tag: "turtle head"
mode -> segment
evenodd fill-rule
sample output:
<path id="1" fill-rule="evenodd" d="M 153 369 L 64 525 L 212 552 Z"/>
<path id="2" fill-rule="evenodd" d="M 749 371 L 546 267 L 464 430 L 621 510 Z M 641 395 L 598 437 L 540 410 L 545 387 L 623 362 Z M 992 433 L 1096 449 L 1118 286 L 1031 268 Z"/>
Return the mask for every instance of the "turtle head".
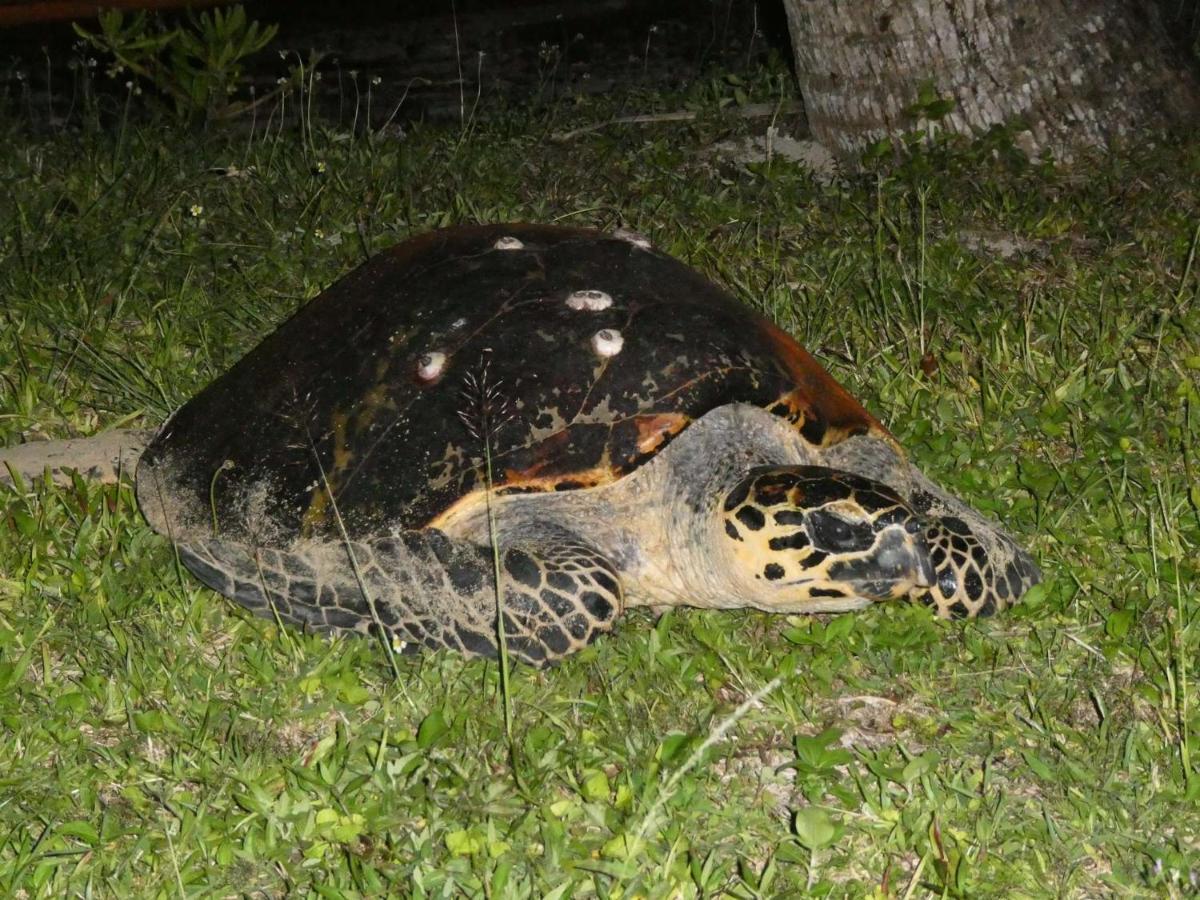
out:
<path id="1" fill-rule="evenodd" d="M 843 471 L 817 466 L 755 467 L 726 495 L 722 511 L 724 531 L 740 587 L 756 606 L 777 611 L 831 611 L 857 608 L 874 601 L 924 595 L 936 582 L 927 536 L 928 523 L 886 484 Z"/>

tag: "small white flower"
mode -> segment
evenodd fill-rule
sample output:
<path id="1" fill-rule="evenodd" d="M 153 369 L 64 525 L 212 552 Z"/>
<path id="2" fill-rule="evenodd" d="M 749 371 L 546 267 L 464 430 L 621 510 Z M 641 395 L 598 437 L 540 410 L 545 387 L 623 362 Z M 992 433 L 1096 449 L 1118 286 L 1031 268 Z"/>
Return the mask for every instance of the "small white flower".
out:
<path id="1" fill-rule="evenodd" d="M 325 174 L 327 170 L 327 166 L 326 162 L 322 160 L 317 162 L 315 167 L 317 174 Z"/>
<path id="2" fill-rule="evenodd" d="M 377 75 L 371 78 L 371 84 L 374 86 L 379 86 L 382 82 L 382 78 Z"/>
<path id="3" fill-rule="evenodd" d="M 289 80 L 285 77 L 282 76 L 277 79 L 276 83 L 281 86 L 286 84 Z"/>
<path id="4" fill-rule="evenodd" d="M 203 206 L 199 204 L 192 204 L 189 209 L 189 211 L 192 217 L 197 218 L 203 214 L 204 210 Z"/>

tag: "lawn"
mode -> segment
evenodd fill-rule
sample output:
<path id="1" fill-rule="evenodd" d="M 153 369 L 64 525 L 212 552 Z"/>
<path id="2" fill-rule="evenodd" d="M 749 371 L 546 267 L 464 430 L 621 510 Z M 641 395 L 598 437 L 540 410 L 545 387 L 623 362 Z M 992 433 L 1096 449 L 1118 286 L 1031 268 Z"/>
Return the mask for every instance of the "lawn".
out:
<path id="1" fill-rule="evenodd" d="M 282 128 L 278 116 L 200 132 L 119 104 L 99 129 L 84 115 L 60 128 L 29 114 L 8 116 L 0 141 L 0 445 L 127 426 L 152 428 L 310 297 L 378 250 L 437 225 L 522 220 L 634 228 L 717 280 L 798 337 L 895 432 L 926 472 L 1007 525 L 1041 562 L 1046 578 L 1022 606 L 994 620 L 943 623 L 919 608 L 891 604 L 850 616 L 789 617 L 689 610 L 628 615 L 618 632 L 551 671 L 512 670 L 512 737 L 506 735 L 497 665 L 438 652 L 390 663 L 377 645 L 276 629 L 200 586 L 140 518 L 129 484 L 0 487 L 0 896 L 770 897 L 803 894 L 858 897 L 1187 896 L 1200 889 L 1200 766 L 1198 756 L 1200 344 L 1200 143 L 1139 148 L 1071 168 L 1023 165 L 1004 152 L 928 149 L 910 163 L 823 186 L 790 162 L 732 163 L 710 147 L 754 126 L 721 111 L 719 78 L 687 95 L 594 99 L 528 113 L 488 110 L 467 123 L 370 134 L 320 119 Z M 638 111 L 698 107 L 696 122 L 610 127 L 558 142 L 553 134 L 605 119 L 619 102 Z M 738 89 L 770 102 L 778 77 Z"/>

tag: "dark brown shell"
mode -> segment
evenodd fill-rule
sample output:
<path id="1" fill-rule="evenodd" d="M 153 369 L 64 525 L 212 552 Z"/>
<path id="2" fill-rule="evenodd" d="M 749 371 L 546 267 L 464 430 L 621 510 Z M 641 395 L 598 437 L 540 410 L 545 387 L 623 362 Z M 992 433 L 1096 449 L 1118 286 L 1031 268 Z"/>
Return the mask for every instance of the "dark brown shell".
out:
<path id="1" fill-rule="evenodd" d="M 735 402 L 759 405 L 789 419 L 814 444 L 828 444 L 882 426 L 788 336 L 681 262 L 626 240 L 582 229 L 524 225 L 449 228 L 412 239 L 378 255 L 313 299 L 232 368 L 179 410 L 149 447 L 139 473 L 139 495 L 202 521 L 215 509 L 222 531 L 240 538 L 274 541 L 336 533 L 327 484 L 352 538 L 433 524 L 485 485 L 484 436 L 489 442 L 493 483 L 500 492 L 566 490 L 612 483 L 656 454 L 693 421 L 716 407 Z M 604 291 L 613 304 L 601 310 L 573 309 L 566 299 L 582 289 Z M 624 347 L 606 358 L 594 349 L 595 335 L 604 329 L 619 331 Z M 506 236 L 523 242 L 523 249 L 496 249 L 495 243 Z"/>

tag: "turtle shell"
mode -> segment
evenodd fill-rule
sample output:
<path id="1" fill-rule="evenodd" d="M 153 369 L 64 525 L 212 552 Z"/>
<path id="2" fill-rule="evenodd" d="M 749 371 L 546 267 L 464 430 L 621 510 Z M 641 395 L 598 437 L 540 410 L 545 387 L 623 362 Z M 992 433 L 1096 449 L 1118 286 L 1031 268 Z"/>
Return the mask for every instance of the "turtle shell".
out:
<path id="1" fill-rule="evenodd" d="M 217 525 L 226 536 L 272 544 L 339 533 L 338 516 L 351 538 L 436 525 L 459 504 L 478 499 L 489 478 L 496 492 L 580 490 L 613 482 L 649 460 L 705 412 L 729 403 L 755 404 L 787 419 L 814 445 L 883 427 L 792 339 L 700 274 L 640 241 L 579 229 L 525 224 L 447 228 L 407 241 L 376 256 L 310 301 L 246 356 L 182 407 L 148 447 L 139 472 L 139 495 L 152 525 L 177 536 Z"/>

